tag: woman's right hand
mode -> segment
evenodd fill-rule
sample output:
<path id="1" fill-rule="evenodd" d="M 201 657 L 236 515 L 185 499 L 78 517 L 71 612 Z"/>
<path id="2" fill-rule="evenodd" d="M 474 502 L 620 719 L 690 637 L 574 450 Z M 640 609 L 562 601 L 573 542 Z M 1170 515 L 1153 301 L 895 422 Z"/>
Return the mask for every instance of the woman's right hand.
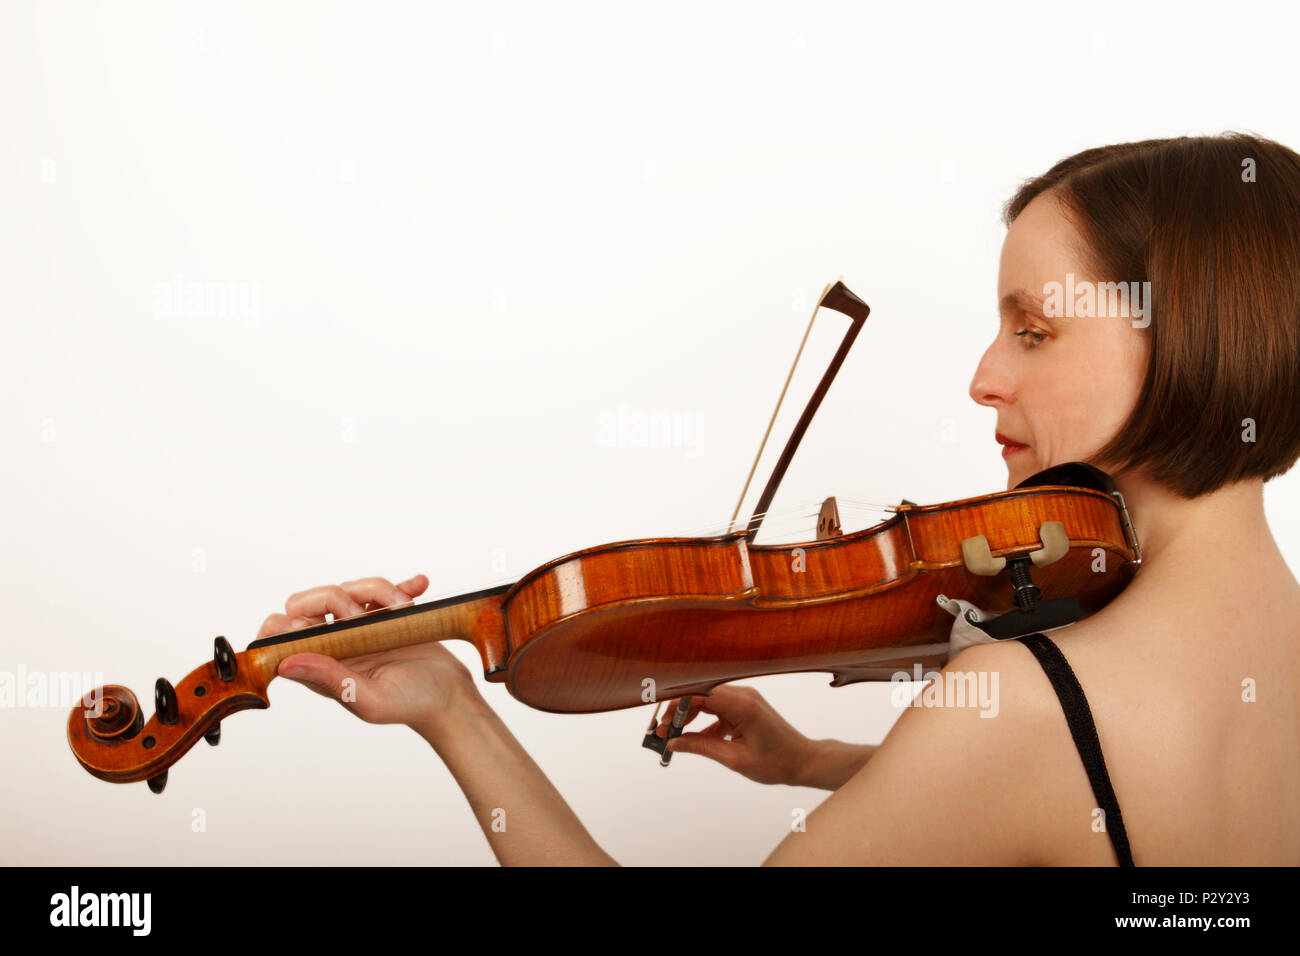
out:
<path id="1" fill-rule="evenodd" d="M 708 697 L 692 697 L 686 720 L 687 725 L 701 712 L 717 716 L 717 722 L 702 731 L 683 734 L 668 743 L 668 750 L 677 753 L 693 753 L 710 758 L 756 782 L 767 784 L 803 785 L 805 771 L 813 759 L 817 744 L 796 730 L 753 688 L 720 684 Z M 661 737 L 666 737 L 678 700 L 672 700 L 668 705 L 656 732 Z"/>

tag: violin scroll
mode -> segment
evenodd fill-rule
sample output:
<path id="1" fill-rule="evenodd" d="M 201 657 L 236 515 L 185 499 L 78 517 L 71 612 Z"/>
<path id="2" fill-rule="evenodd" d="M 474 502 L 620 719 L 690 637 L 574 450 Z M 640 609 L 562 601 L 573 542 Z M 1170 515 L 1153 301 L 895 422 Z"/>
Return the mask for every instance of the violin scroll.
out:
<path id="1" fill-rule="evenodd" d="M 145 722 L 136 696 L 123 685 L 107 685 L 88 692 L 69 715 L 67 731 L 70 747 L 80 764 L 91 774 L 103 780 L 121 783 L 147 780 L 153 793 L 161 793 L 166 782 L 168 769 L 202 738 L 214 746 L 219 741 L 221 719 L 240 710 L 269 708 L 266 686 L 275 671 L 248 659 L 249 652 L 234 654 L 225 638 L 217 638 L 214 659 L 194 670 L 176 686 L 160 677 L 155 687 L 156 714 Z"/>
<path id="2" fill-rule="evenodd" d="M 129 689 L 119 685 L 108 685 L 87 695 L 83 700 L 86 729 L 91 736 L 101 741 L 128 740 L 136 736 L 143 727 L 143 718 L 136 697 Z"/>

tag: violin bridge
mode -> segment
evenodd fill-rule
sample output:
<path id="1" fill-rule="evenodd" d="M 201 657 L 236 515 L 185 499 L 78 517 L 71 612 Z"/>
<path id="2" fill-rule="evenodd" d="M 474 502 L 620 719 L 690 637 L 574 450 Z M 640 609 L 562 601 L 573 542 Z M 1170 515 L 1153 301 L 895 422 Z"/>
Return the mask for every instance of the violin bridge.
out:
<path id="1" fill-rule="evenodd" d="M 823 501 L 819 513 L 816 532 L 818 540 L 836 537 L 842 535 L 842 529 L 835 496 L 830 496 Z"/>

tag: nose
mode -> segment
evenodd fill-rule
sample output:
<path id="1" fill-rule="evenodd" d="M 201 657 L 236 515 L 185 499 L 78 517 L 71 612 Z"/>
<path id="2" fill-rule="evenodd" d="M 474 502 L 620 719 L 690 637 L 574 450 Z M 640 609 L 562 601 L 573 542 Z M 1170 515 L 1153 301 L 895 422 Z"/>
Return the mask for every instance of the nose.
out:
<path id="1" fill-rule="evenodd" d="M 969 388 L 970 397 L 978 404 L 993 407 L 1011 402 L 1014 398 L 1014 383 L 1007 364 L 1001 355 L 997 340 L 986 351 L 980 360 Z"/>

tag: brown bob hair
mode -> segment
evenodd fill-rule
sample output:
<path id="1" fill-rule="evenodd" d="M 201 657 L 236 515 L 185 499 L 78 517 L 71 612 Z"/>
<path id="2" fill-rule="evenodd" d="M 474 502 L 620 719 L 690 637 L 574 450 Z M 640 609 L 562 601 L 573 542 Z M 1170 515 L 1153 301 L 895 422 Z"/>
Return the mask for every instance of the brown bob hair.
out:
<path id="1" fill-rule="evenodd" d="M 1159 139 L 1089 149 L 1060 161 L 1043 175 L 1025 182 L 1003 209 L 1008 227 L 1034 198 L 1051 190 L 1087 243 L 1090 263 L 1102 281 L 1150 282 L 1150 359 L 1139 398 L 1127 422 L 1096 458 L 1138 470 L 1185 498 L 1193 498 L 1245 478 L 1270 479 L 1287 471 L 1300 456 L 1300 155 L 1277 143 L 1246 134 L 1227 133 L 1220 136 Z"/>

